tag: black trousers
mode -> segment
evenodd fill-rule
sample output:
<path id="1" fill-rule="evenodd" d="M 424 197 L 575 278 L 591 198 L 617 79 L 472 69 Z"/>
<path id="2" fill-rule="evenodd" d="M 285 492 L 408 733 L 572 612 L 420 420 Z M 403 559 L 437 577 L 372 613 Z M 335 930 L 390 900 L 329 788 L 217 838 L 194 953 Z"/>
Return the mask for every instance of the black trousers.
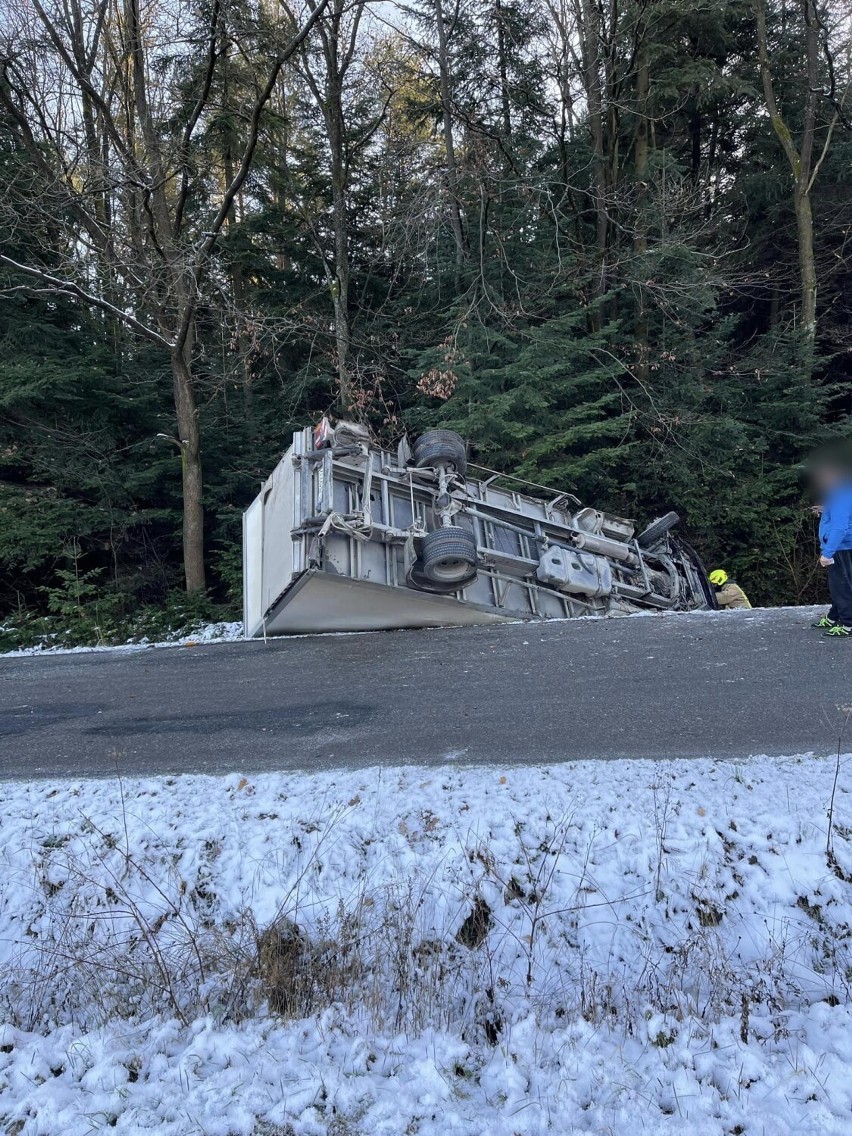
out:
<path id="1" fill-rule="evenodd" d="M 828 567 L 828 582 L 832 602 L 829 617 L 835 621 L 847 627 L 852 627 L 852 550 L 840 550 L 834 554 L 834 563 Z"/>

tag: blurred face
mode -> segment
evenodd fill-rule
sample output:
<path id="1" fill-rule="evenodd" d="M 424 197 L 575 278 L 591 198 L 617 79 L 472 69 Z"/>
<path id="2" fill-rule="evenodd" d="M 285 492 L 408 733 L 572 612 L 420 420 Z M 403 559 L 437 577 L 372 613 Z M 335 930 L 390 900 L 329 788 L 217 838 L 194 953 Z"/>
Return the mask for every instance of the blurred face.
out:
<path id="1" fill-rule="evenodd" d="M 815 450 L 812 454 L 809 462 L 811 486 L 817 500 L 821 501 L 828 493 L 839 485 L 852 483 L 852 438 L 837 439 Z"/>
<path id="2" fill-rule="evenodd" d="M 815 492 L 818 497 L 823 497 L 827 493 L 846 480 L 846 473 L 838 466 L 830 464 L 823 464 L 814 468 L 812 475 L 812 481 Z"/>

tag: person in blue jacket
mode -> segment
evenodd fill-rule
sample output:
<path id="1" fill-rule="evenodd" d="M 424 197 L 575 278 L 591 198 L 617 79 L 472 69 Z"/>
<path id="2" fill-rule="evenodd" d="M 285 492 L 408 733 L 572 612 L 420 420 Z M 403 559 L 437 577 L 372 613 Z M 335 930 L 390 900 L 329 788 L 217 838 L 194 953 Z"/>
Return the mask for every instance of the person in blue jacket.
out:
<path id="1" fill-rule="evenodd" d="M 832 603 L 829 612 L 814 624 L 830 638 L 846 638 L 852 636 L 852 471 L 846 463 L 826 460 L 815 468 L 814 477 L 822 502 L 819 529 L 820 552 L 819 565 L 828 569 L 828 583 Z"/>

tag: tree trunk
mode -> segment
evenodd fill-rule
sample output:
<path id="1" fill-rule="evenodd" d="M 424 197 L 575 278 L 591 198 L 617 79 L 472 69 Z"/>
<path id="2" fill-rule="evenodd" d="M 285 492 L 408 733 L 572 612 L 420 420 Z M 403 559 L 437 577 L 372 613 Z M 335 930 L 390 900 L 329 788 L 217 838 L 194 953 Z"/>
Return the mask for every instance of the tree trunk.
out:
<path id="1" fill-rule="evenodd" d="M 694 108 L 690 115 L 689 125 L 691 148 L 690 174 L 692 183 L 695 187 L 699 184 L 701 171 L 701 152 L 702 118 L 701 112 Z"/>
<path id="2" fill-rule="evenodd" d="M 644 30 L 637 54 L 636 98 L 637 117 L 634 141 L 634 154 L 636 185 L 636 205 L 634 237 L 634 251 L 636 264 L 640 277 L 645 278 L 644 266 L 647 249 L 647 169 L 649 142 L 648 100 L 650 85 L 650 67 L 647 43 Z M 637 374 L 641 382 L 647 383 L 649 374 L 649 356 L 647 308 L 644 283 L 641 278 L 636 284 L 638 295 L 635 325 L 635 335 L 637 355 Z"/>
<path id="3" fill-rule="evenodd" d="M 503 123 L 504 143 L 507 149 L 511 147 L 512 137 L 511 112 L 511 105 L 509 89 L 505 31 L 503 10 L 501 6 L 500 0 L 496 0 L 495 11 L 495 19 L 497 35 L 498 63 L 500 78 L 500 88 L 501 110 Z"/>
<path id="4" fill-rule="evenodd" d="M 439 73 L 443 128 L 447 171 L 447 179 L 450 196 L 450 209 L 451 223 L 456 249 L 456 290 L 460 288 L 461 269 L 465 258 L 465 247 L 459 199 L 458 173 L 452 129 L 451 98 L 452 86 L 447 39 L 442 6 L 443 0 L 434 0 L 438 46 Z"/>
<path id="5" fill-rule="evenodd" d="M 171 358 L 174 399 L 182 466 L 183 520 L 183 556 L 186 588 L 189 593 L 205 590 L 204 527 L 202 470 L 200 454 L 200 430 L 191 369 L 191 335 L 182 349 L 174 349 Z"/>
<path id="6" fill-rule="evenodd" d="M 805 34 L 804 66 L 806 87 L 803 98 L 800 141 L 797 146 L 779 108 L 772 77 L 766 23 L 765 0 L 755 0 L 756 23 L 760 69 L 765 100 L 771 123 L 790 165 L 793 182 L 793 204 L 796 218 L 801 311 L 801 326 L 810 363 L 816 336 L 817 279 L 814 252 L 811 192 L 822 163 L 828 152 L 836 119 L 835 115 L 827 129 L 820 157 L 814 163 L 814 146 L 816 138 L 816 108 L 820 90 L 820 53 L 818 16 L 814 0 L 802 0 Z"/>
<path id="7" fill-rule="evenodd" d="M 319 25 L 324 73 L 321 77 L 314 72 L 315 62 L 307 52 L 303 57 L 303 72 L 322 116 L 328 139 L 332 202 L 333 260 L 323 251 L 323 262 L 333 310 L 338 399 L 342 411 L 358 415 L 363 411 L 352 375 L 351 352 L 349 229 L 349 166 L 351 152 L 344 101 L 347 73 L 355 55 L 358 30 L 365 5 L 363 0 L 357 0 L 350 10 L 346 0 L 334 0 L 328 15 Z M 346 12 L 352 13 L 347 27 Z"/>
<path id="8" fill-rule="evenodd" d="M 814 253 L 813 222 L 810 193 L 804 188 L 797 184 L 794 191 L 794 203 L 797 225 L 798 247 L 798 258 L 800 274 L 801 300 L 801 325 L 807 344 L 812 345 L 815 339 L 816 326 L 817 279 Z"/>
<path id="9" fill-rule="evenodd" d="M 246 343 L 241 321 L 242 314 L 245 310 L 245 289 L 242 267 L 237 258 L 233 257 L 230 264 L 231 290 L 236 318 L 236 351 L 242 376 L 243 409 L 246 422 L 250 424 L 253 416 L 252 397 L 252 378 L 248 344 Z M 223 32 L 219 49 L 222 63 L 222 101 L 226 112 L 224 118 L 226 124 L 222 141 L 222 195 L 233 181 L 235 173 L 235 132 L 230 123 L 232 108 L 230 85 L 230 66 L 231 44 L 227 35 Z M 233 236 L 238 220 L 242 221 L 242 201 L 240 196 L 232 202 L 223 230 L 229 238 Z M 237 211 L 238 202 L 241 208 L 239 218 Z"/>
<path id="10" fill-rule="evenodd" d="M 350 281 L 347 203 L 347 179 L 342 98 L 342 84 L 336 75 L 331 75 L 327 90 L 327 113 L 326 118 L 330 147 L 335 264 L 333 278 L 330 283 L 334 312 L 339 397 L 343 411 L 352 411 L 354 402 L 350 366 L 351 333 L 349 315 L 349 289 Z"/>
<path id="11" fill-rule="evenodd" d="M 582 28 L 582 58 L 585 90 L 588 109 L 588 121 L 593 153 L 593 192 L 596 223 L 596 247 L 599 266 L 598 294 L 603 294 L 607 288 L 606 256 L 608 225 L 606 197 L 607 191 L 607 167 L 605 151 L 600 45 L 600 23 L 598 9 L 593 0 L 581 0 L 580 9 Z"/>

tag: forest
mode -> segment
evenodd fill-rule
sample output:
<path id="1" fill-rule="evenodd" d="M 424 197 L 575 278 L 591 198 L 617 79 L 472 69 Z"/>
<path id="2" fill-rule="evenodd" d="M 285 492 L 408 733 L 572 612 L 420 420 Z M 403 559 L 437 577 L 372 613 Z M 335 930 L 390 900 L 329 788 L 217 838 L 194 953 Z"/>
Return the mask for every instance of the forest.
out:
<path id="1" fill-rule="evenodd" d="M 327 415 L 364 421 L 386 443 L 435 425 L 459 430 L 480 464 L 555 486 L 644 522 L 673 507 L 708 565 L 734 570 L 756 604 L 815 601 L 824 591 L 803 464 L 815 444 L 847 431 L 852 357 L 852 9 L 842 0 L 309 0 L 292 7 L 281 0 L 5 0 L 0 28 L 0 636 L 10 644 L 62 627 L 80 641 L 111 641 L 134 630 L 240 608 L 241 514 L 288 444 L 291 430 Z"/>

